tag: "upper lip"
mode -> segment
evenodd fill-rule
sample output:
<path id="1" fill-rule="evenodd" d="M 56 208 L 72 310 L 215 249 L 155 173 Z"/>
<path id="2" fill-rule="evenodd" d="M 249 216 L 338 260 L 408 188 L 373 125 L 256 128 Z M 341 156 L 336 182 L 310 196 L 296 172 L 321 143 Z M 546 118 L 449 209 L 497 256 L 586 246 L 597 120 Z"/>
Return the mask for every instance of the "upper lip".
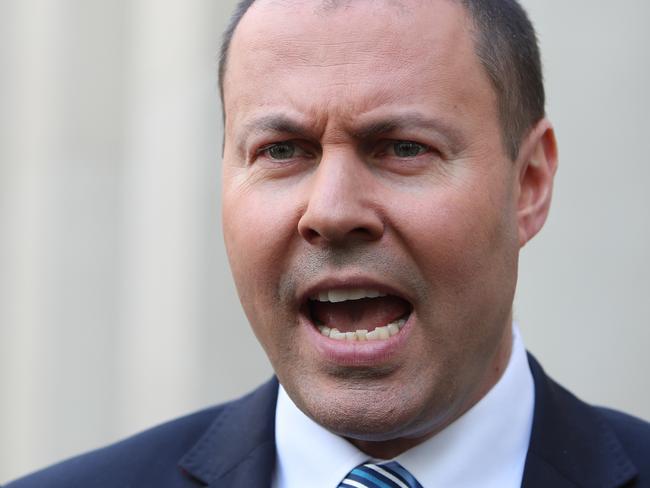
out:
<path id="1" fill-rule="evenodd" d="M 305 304 L 310 298 L 324 291 L 335 290 L 346 290 L 363 288 L 368 289 L 375 290 L 384 294 L 396 296 L 414 304 L 408 293 L 388 280 L 369 276 L 364 276 L 356 274 L 347 276 L 340 274 L 337 275 L 324 277 L 306 286 L 299 289 L 298 295 L 300 304 Z"/>

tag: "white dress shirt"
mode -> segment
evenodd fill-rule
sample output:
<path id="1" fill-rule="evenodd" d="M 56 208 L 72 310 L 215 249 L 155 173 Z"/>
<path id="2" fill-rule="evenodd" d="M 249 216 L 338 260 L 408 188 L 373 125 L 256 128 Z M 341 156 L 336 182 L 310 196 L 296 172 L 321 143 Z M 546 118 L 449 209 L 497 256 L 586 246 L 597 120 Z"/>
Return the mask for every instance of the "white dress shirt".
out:
<path id="1" fill-rule="evenodd" d="M 424 488 L 520 488 L 531 431 L 534 406 L 534 383 L 518 328 L 513 328 L 513 347 L 511 357 L 504 373 L 495 386 L 475 405 L 462 416 L 433 437 L 401 454 L 394 459 L 414 475 Z M 370 458 L 346 440 L 330 432 L 312 420 L 296 407 L 281 386 L 278 397 L 275 423 L 277 459 L 272 487 L 277 488 L 335 488 L 350 470 Z"/>

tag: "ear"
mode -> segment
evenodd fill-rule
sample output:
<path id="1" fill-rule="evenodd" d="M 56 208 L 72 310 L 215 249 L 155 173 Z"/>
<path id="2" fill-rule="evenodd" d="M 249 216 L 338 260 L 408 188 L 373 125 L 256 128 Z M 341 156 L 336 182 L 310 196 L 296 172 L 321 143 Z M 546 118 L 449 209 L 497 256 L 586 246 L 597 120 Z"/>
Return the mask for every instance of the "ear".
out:
<path id="1" fill-rule="evenodd" d="M 518 226 L 519 245 L 522 247 L 539 232 L 545 222 L 549 212 L 554 178 L 558 162 L 557 145 L 553 128 L 549 120 L 544 118 L 535 125 L 523 142 L 516 165 L 519 169 Z"/>

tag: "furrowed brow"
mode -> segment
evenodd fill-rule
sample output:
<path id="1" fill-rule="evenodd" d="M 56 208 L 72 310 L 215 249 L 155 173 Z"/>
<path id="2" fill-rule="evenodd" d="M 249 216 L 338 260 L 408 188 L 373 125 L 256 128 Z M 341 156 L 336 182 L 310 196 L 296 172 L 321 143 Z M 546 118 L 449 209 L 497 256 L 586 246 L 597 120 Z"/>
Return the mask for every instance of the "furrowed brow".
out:
<path id="1" fill-rule="evenodd" d="M 352 133 L 355 138 L 362 141 L 375 139 L 381 136 L 392 132 L 403 131 L 418 129 L 435 132 L 448 140 L 452 148 L 457 148 L 461 144 L 463 137 L 458 129 L 439 119 L 425 117 L 419 114 L 408 114 L 402 115 L 394 116 L 368 123 L 357 128 Z"/>
<path id="2" fill-rule="evenodd" d="M 256 134 L 268 133 L 275 134 L 288 134 L 303 138 L 309 137 L 309 132 L 307 128 L 289 117 L 279 114 L 273 114 L 260 117 L 253 120 L 247 123 L 242 130 L 238 139 L 238 146 L 243 148 L 251 135 Z"/>

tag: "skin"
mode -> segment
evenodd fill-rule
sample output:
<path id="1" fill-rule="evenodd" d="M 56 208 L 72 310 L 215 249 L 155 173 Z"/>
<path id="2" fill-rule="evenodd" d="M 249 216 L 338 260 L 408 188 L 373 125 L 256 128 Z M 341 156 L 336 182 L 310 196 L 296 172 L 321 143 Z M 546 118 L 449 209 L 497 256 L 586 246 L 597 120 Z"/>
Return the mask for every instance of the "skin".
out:
<path id="1" fill-rule="evenodd" d="M 450 0 L 411 1 L 401 3 L 361 0 L 333 8 L 320 2 L 260 0 L 246 13 L 233 38 L 224 86 L 226 119 L 223 170 L 223 228 L 229 259 L 243 308 L 286 391 L 299 408 L 323 426 L 346 438 L 373 457 L 390 458 L 434 435 L 476 403 L 498 381 L 508 361 L 511 347 L 511 308 L 516 284 L 519 249 L 542 228 L 548 211 L 557 158 L 552 127 L 544 118 L 524 138 L 517 161 L 510 160 L 504 150 L 494 91 L 474 51 L 471 22 L 462 7 Z M 413 306 L 411 325 L 403 345 L 378 365 L 347 367 L 331 362 L 310 345 L 307 327 L 300 320 L 305 291 L 321 279 L 371 278 L 394 287 Z"/>

